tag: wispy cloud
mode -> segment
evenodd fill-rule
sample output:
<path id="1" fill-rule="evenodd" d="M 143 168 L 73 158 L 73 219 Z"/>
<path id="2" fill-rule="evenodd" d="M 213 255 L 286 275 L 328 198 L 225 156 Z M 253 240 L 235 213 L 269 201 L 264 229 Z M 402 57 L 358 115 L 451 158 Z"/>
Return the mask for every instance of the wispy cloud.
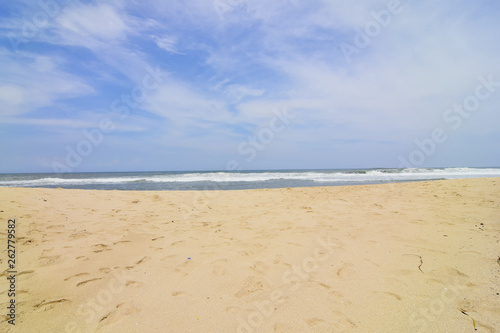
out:
<path id="1" fill-rule="evenodd" d="M 151 37 L 154 41 L 158 47 L 168 52 L 175 53 L 179 53 L 176 47 L 176 45 L 177 41 L 175 37 L 170 36 L 166 36 L 160 37 L 152 35 Z"/>
<path id="2" fill-rule="evenodd" d="M 107 42 L 112 42 L 125 40 L 127 32 L 130 28 L 126 24 L 118 12 L 116 8 L 106 4 L 97 4 L 93 5 L 79 4 L 75 6 L 67 7 L 62 14 L 57 18 L 59 30 L 68 42 L 74 44 L 92 47 L 96 41 Z"/>
<path id="3" fill-rule="evenodd" d="M 51 57 L 30 52 L 18 52 L 14 55 L 8 53 L 7 49 L 0 49 L 0 62 L 3 64 L 0 68 L 0 107 L 3 111 L 1 116 L 31 113 L 36 112 L 44 107 L 49 107 L 64 99 L 90 95 L 94 93 L 94 89 L 86 82 L 77 75 L 67 72 L 62 69 L 65 60 L 57 57 Z"/>

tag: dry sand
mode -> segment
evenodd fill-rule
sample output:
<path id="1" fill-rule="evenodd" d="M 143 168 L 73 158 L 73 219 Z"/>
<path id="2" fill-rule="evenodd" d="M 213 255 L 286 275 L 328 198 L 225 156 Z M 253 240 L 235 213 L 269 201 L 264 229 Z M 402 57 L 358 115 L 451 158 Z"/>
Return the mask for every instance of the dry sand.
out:
<path id="1" fill-rule="evenodd" d="M 4 316 L 7 312 L 7 219 L 15 217 L 17 238 L 16 327 L 1 321 L 0 331 L 15 332 L 500 332 L 500 193 L 500 178 L 489 178 L 359 186 L 232 191 L 190 192 L 141 192 L 0 188 L 0 235 L 1 257 L 0 303 Z"/>

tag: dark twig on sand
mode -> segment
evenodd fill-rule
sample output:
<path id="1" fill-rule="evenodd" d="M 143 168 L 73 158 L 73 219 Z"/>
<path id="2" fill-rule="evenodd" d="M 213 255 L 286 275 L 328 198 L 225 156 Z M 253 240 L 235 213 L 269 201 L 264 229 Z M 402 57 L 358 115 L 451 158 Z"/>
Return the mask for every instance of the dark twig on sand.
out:
<path id="1" fill-rule="evenodd" d="M 460 311 L 461 312 L 465 315 L 472 319 L 473 325 L 475 330 L 477 331 L 476 324 L 475 320 L 467 313 L 466 312 L 466 311 L 460 308 L 458 308 Z"/>
<path id="2" fill-rule="evenodd" d="M 407 255 L 416 256 L 420 258 L 420 264 L 418 265 L 418 269 L 423 273 L 424 273 L 421 268 L 421 267 L 423 264 L 423 260 L 421 256 L 420 255 L 412 254 L 404 254 L 402 255 Z"/>

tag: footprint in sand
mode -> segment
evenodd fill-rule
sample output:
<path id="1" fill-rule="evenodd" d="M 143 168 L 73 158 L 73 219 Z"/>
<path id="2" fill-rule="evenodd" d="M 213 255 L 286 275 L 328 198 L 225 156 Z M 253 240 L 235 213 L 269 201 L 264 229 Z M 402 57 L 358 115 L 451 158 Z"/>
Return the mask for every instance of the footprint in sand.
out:
<path id="1" fill-rule="evenodd" d="M 192 261 L 190 260 L 186 260 L 180 264 L 179 264 L 174 267 L 174 272 L 178 273 L 182 273 L 185 276 L 187 276 L 192 269 Z"/>
<path id="2" fill-rule="evenodd" d="M 144 283 L 137 281 L 127 281 L 125 284 L 126 287 L 130 286 L 135 287 L 143 287 L 144 285 Z"/>
<path id="3" fill-rule="evenodd" d="M 89 273 L 83 272 L 84 273 L 79 273 L 68 277 L 63 280 L 66 281 L 76 277 L 87 275 L 89 275 Z"/>
<path id="4" fill-rule="evenodd" d="M 17 272 L 17 276 L 20 276 L 26 274 L 31 274 L 35 272 L 34 270 L 30 270 L 26 271 L 22 271 L 18 273 Z"/>
<path id="5" fill-rule="evenodd" d="M 341 292 L 333 290 L 334 291 L 330 291 L 328 295 L 334 297 L 334 298 L 338 298 L 340 299 L 344 297 L 344 296 Z"/>
<path id="6" fill-rule="evenodd" d="M 342 312 L 338 311 L 332 311 L 332 315 L 333 323 L 334 324 L 336 329 L 335 331 L 342 332 L 351 332 L 354 328 L 358 328 L 355 322 L 346 317 L 346 316 L 347 315 Z"/>
<path id="7" fill-rule="evenodd" d="M 128 243 L 132 241 L 128 240 L 119 240 L 121 241 L 114 242 L 113 245 L 124 243 Z"/>
<path id="8" fill-rule="evenodd" d="M 33 306 L 37 312 L 50 310 L 51 309 L 58 305 L 68 301 L 70 300 L 66 299 L 62 298 L 63 299 L 59 299 L 48 301 L 43 300 L 43 301 Z"/>
<path id="9" fill-rule="evenodd" d="M 172 254 L 173 255 L 169 255 L 164 257 L 160 259 L 160 261 L 164 261 L 170 259 L 176 259 L 174 258 L 178 257 L 178 255 Z"/>
<path id="10" fill-rule="evenodd" d="M 356 272 L 351 268 L 354 267 L 352 264 L 348 263 L 344 263 L 342 267 L 337 271 L 337 276 L 342 279 L 344 280 L 348 280 L 356 276 Z"/>
<path id="11" fill-rule="evenodd" d="M 146 262 L 151 258 L 149 257 L 145 256 L 139 260 L 134 264 L 137 265 L 138 265 L 142 263 Z"/>
<path id="12" fill-rule="evenodd" d="M 60 261 L 60 255 L 56 255 L 52 256 L 42 256 L 38 258 L 38 263 L 40 263 L 42 265 L 49 265 L 54 264 Z"/>
<path id="13" fill-rule="evenodd" d="M 264 263 L 260 261 L 253 263 L 252 267 L 249 268 L 259 274 L 264 274 L 267 272 L 268 266 Z"/>
<path id="14" fill-rule="evenodd" d="M 232 312 L 240 309 L 239 307 L 231 306 L 225 308 L 225 312 Z"/>
<path id="15" fill-rule="evenodd" d="M 251 252 L 250 250 L 248 251 L 240 251 L 237 253 L 241 256 L 248 257 L 248 256 L 252 256 L 254 254 L 252 250 Z"/>
<path id="16" fill-rule="evenodd" d="M 33 243 L 34 240 L 32 239 L 26 239 L 21 243 L 24 245 L 28 245 L 32 243 Z M 17 238 L 20 239 L 21 239 L 21 237 Z M 22 237 L 23 240 L 25 237 Z"/>
<path id="17" fill-rule="evenodd" d="M 174 296 L 174 297 L 183 295 L 187 295 L 187 293 L 183 291 L 178 291 L 176 292 L 172 292 L 171 295 Z"/>
<path id="18" fill-rule="evenodd" d="M 314 283 L 315 283 L 324 288 L 328 290 L 329 289 L 331 289 L 331 286 L 328 285 L 318 281 L 310 281 Z"/>
<path id="19" fill-rule="evenodd" d="M 74 233 L 69 236 L 71 238 L 84 238 L 90 236 L 91 234 L 85 230 L 81 230 L 83 231 L 79 231 Z"/>
<path id="20" fill-rule="evenodd" d="M 64 228 L 66 226 L 62 225 L 49 225 L 51 226 L 47 226 L 46 229 L 60 228 Z"/>
<path id="21" fill-rule="evenodd" d="M 158 195 L 154 195 L 151 197 L 152 201 L 157 202 L 162 200 L 160 196 Z"/>
<path id="22" fill-rule="evenodd" d="M 318 318 L 310 318 L 305 320 L 307 324 L 309 327 L 313 327 L 325 322 L 326 321 Z"/>
<path id="23" fill-rule="evenodd" d="M 96 244 L 92 246 L 97 249 L 95 250 L 93 250 L 93 252 L 98 253 L 105 251 L 110 251 L 112 250 L 108 248 L 108 245 L 100 243 L 101 244 Z"/>
<path id="24" fill-rule="evenodd" d="M 76 286 L 77 287 L 87 284 L 87 283 L 103 279 L 101 278 L 95 278 L 87 280 L 77 283 Z"/>
<path id="25" fill-rule="evenodd" d="M 213 275 L 218 276 L 222 276 L 226 274 L 228 270 L 226 269 L 228 260 L 226 259 L 219 259 L 217 260 L 216 260 L 211 263 L 212 267 L 212 271 Z"/>
<path id="26" fill-rule="evenodd" d="M 245 279 L 243 286 L 234 296 L 238 298 L 245 297 L 256 292 L 260 291 L 264 289 L 263 282 L 262 284 L 261 280 L 254 276 L 250 276 Z"/>
<path id="27" fill-rule="evenodd" d="M 49 249 L 43 249 L 42 252 L 42 256 L 44 256 L 48 253 L 52 252 L 54 249 L 54 247 L 53 247 Z"/>
<path id="28" fill-rule="evenodd" d="M 403 300 L 401 299 L 403 298 L 399 295 L 395 293 L 383 291 L 381 292 L 373 292 L 376 293 L 381 293 L 392 297 L 398 300 L 399 301 Z"/>
<path id="29" fill-rule="evenodd" d="M 380 267 L 381 266 L 372 260 L 370 259 L 364 259 L 365 262 L 367 262 L 372 265 L 376 267 Z"/>
<path id="30" fill-rule="evenodd" d="M 448 275 L 457 276 L 463 278 L 471 279 L 470 278 L 467 274 L 466 274 L 462 272 L 455 268 L 451 267 L 445 267 L 441 269 L 444 270 Z"/>
<path id="31" fill-rule="evenodd" d="M 126 317 L 140 312 L 141 310 L 140 308 L 131 304 L 125 303 L 121 303 L 116 305 L 114 309 L 106 313 L 104 316 L 100 318 L 99 323 L 99 327 L 104 327 L 115 323 Z"/>

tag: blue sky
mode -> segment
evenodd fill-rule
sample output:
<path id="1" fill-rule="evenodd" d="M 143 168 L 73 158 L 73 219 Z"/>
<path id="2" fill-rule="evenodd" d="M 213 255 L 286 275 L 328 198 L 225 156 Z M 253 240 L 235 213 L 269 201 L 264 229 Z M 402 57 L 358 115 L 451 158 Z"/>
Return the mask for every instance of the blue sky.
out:
<path id="1" fill-rule="evenodd" d="M 496 1 L 394 1 L 277 0 L 109 1 L 43 0 L 0 3 L 0 172 L 42 172 L 267 169 L 451 166 L 500 166 L 500 36 L 500 3 Z"/>

